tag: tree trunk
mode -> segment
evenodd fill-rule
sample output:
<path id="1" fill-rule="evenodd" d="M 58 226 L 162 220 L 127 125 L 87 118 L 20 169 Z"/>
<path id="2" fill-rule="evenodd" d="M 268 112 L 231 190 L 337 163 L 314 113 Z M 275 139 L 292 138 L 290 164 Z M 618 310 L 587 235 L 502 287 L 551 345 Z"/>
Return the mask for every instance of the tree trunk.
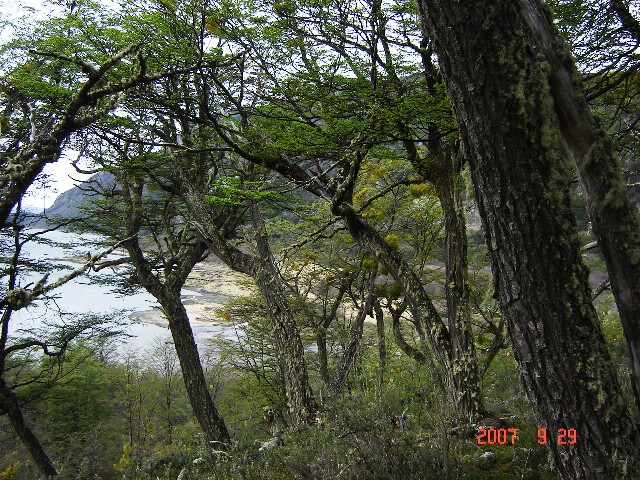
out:
<path id="1" fill-rule="evenodd" d="M 378 342 L 379 362 L 378 375 L 378 389 L 380 393 L 384 385 L 385 372 L 386 368 L 387 356 L 386 341 L 384 319 L 384 314 L 378 298 L 373 304 L 376 321 L 376 323 Z"/>
<path id="2" fill-rule="evenodd" d="M 373 290 L 377 269 L 371 273 L 367 290 L 367 294 L 357 315 L 350 330 L 348 342 L 343 355 L 329 386 L 329 391 L 333 394 L 339 393 L 355 361 L 357 350 L 363 334 L 364 321 L 366 317 L 371 310 L 375 296 Z"/>
<path id="3" fill-rule="evenodd" d="M 269 246 L 268 237 L 264 223 L 256 206 L 250 207 L 256 234 L 258 256 L 247 254 L 230 244 L 218 225 L 212 221 L 210 210 L 204 202 L 207 185 L 186 184 L 183 196 L 194 219 L 200 235 L 211 251 L 233 269 L 251 276 L 255 282 L 262 296 L 273 331 L 280 369 L 284 379 L 289 409 L 295 424 L 307 423 L 317 408 L 309 383 L 304 354 L 304 349 L 296 323 L 283 286 L 283 281 L 276 268 Z"/>
<path id="4" fill-rule="evenodd" d="M 119 178 L 125 203 L 125 223 L 130 239 L 123 243 L 135 268 L 139 282 L 149 293 L 155 297 L 162 307 L 169 324 L 189 400 L 209 447 L 216 443 L 221 442 L 220 448 L 225 448 L 231 441 L 229 433 L 223 420 L 213 403 L 204 374 L 200 358 L 188 317 L 180 296 L 181 290 L 190 272 L 201 259 L 207 248 L 204 243 L 193 238 L 187 241 L 186 230 L 183 235 L 184 241 L 168 266 L 166 263 L 162 279 L 152 272 L 152 266 L 145 258 L 137 236 L 142 227 L 142 184 L 131 180 L 126 173 L 120 171 Z"/>
<path id="5" fill-rule="evenodd" d="M 316 343 L 318 351 L 318 367 L 320 376 L 325 385 L 329 384 L 330 380 L 328 368 L 328 354 L 326 336 L 326 330 L 320 327 L 316 335 Z"/>
<path id="6" fill-rule="evenodd" d="M 549 90 L 549 65 L 540 62 L 541 53 L 524 22 L 519 5 L 509 0 L 461 2 L 421 0 L 421 12 L 435 39 L 440 63 L 443 69 L 469 161 L 490 256 L 496 288 L 528 396 L 534 403 L 541 426 L 546 426 L 551 435 L 549 445 L 556 468 L 562 479 L 593 479 L 636 478 L 640 472 L 637 453 L 640 442 L 640 432 L 623 399 L 591 299 L 586 270 L 580 256 L 576 225 L 569 199 L 570 176 L 569 159 L 561 140 Z M 578 442 L 574 445 L 561 445 L 556 440 L 559 429 L 578 430 Z"/>
<path id="7" fill-rule="evenodd" d="M 283 374 L 290 412 L 295 424 L 301 424 L 308 423 L 317 409 L 314 397 L 309 382 L 304 355 L 304 350 L 299 331 L 283 286 L 283 282 L 277 270 L 269 247 L 266 229 L 262 218 L 255 204 L 251 209 L 253 223 L 256 230 L 256 238 L 259 256 L 253 263 L 252 270 L 252 275 L 262 295 L 272 327 L 281 370 Z"/>
<path id="8" fill-rule="evenodd" d="M 427 174 L 435 188 L 443 210 L 445 239 L 445 287 L 447 302 L 447 312 L 449 332 L 451 337 L 453 378 L 458 404 L 461 410 L 467 414 L 470 421 L 486 413 L 482 402 L 481 385 L 476 351 L 471 324 L 470 295 L 468 279 L 466 223 L 460 185 L 461 178 L 460 174 L 463 164 L 461 155 L 457 155 L 448 149 L 444 149 L 438 156 L 440 161 L 439 168 Z"/>
<path id="9" fill-rule="evenodd" d="M 45 477 L 57 476 L 57 471 L 37 438 L 27 423 L 20 408 L 18 399 L 15 394 L 6 384 L 4 380 L 0 378 L 0 409 L 6 413 L 10 422 L 21 440 L 29 452 L 35 464 Z"/>
<path id="10" fill-rule="evenodd" d="M 144 259 L 135 239 L 126 244 L 127 249 L 144 288 L 156 298 L 162 307 L 168 321 L 188 397 L 192 408 L 209 446 L 219 442 L 223 444 L 218 448 L 226 448 L 231 442 L 230 436 L 225 424 L 212 399 L 204 374 L 199 354 L 187 313 L 180 296 L 181 288 L 184 282 L 177 279 L 171 274 L 167 282 L 171 285 L 163 285 L 150 271 Z M 181 261 L 185 270 L 191 271 L 191 267 L 184 264 L 197 263 L 192 259 L 200 257 L 203 251 L 196 248 L 189 259 L 183 257 Z"/>
<path id="11" fill-rule="evenodd" d="M 204 434 L 209 446 L 216 446 L 216 449 L 224 449 L 232 442 L 225 424 L 214 403 L 205 377 L 197 347 L 186 310 L 180 298 L 180 290 L 167 292 L 158 300 L 162 307 L 168 322 L 177 354 L 188 397 L 199 424 Z M 223 445 L 217 446 L 220 441 Z"/>
<path id="12" fill-rule="evenodd" d="M 559 118 L 562 134 L 573 154 L 586 208 L 600 247 L 605 259 L 613 292 L 626 338 L 632 364 L 632 381 L 634 388 L 636 404 L 640 408 L 640 217 L 630 198 L 618 159 L 615 154 L 611 141 L 592 113 L 581 91 L 580 78 L 567 48 L 555 31 L 551 17 L 547 9 L 538 3 L 530 0 L 520 0 L 526 21 L 551 68 L 549 78 L 551 92 Z M 614 2 L 619 10 L 625 7 L 618 2 Z"/>
<path id="13" fill-rule="evenodd" d="M 460 410 L 466 413 L 470 421 L 486 412 L 483 404 L 477 354 L 471 325 L 470 294 L 468 281 L 467 246 L 466 221 L 461 193 L 461 173 L 464 163 L 463 155 L 449 143 L 444 140 L 445 136 L 435 123 L 427 127 L 428 134 L 425 144 L 428 150 L 428 157 L 420 156 L 415 142 L 409 141 L 404 142 L 409 159 L 416 170 L 435 187 L 443 211 L 445 238 L 444 252 L 446 277 L 445 287 L 447 300 L 447 317 L 452 346 L 453 381 Z M 421 42 L 421 60 L 428 94 L 435 98 L 443 95 L 437 87 L 439 74 L 428 46 L 429 34 L 421 23 L 423 38 Z"/>

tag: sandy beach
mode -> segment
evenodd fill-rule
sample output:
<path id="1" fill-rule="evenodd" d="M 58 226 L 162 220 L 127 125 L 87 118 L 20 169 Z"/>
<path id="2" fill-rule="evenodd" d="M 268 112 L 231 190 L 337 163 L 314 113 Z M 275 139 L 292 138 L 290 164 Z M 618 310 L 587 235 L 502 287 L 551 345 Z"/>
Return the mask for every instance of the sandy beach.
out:
<path id="1" fill-rule="evenodd" d="M 182 293 L 182 298 L 189 317 L 194 335 L 199 346 L 204 346 L 213 337 L 221 335 L 228 338 L 236 338 L 236 331 L 234 325 L 224 319 L 219 313 L 224 308 L 224 304 L 230 300 L 251 294 L 254 290 L 250 277 L 235 272 L 217 260 L 209 260 L 196 265 L 188 278 Z M 160 307 L 155 306 L 146 310 L 133 312 L 129 317 L 138 324 L 168 328 L 168 323 Z"/>

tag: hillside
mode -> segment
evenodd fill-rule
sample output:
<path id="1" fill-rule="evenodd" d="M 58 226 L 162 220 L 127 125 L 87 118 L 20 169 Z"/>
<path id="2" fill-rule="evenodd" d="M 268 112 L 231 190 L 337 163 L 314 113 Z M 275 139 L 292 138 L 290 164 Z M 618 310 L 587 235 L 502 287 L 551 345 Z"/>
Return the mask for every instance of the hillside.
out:
<path id="1" fill-rule="evenodd" d="M 94 175 L 87 180 L 72 188 L 60 194 L 56 199 L 52 206 L 45 210 L 45 214 L 49 219 L 61 217 L 66 218 L 82 217 L 83 213 L 80 211 L 80 207 L 92 196 L 95 198 L 95 194 L 92 195 L 92 191 L 98 185 L 105 186 L 113 182 L 114 177 L 111 173 L 102 171 Z"/>

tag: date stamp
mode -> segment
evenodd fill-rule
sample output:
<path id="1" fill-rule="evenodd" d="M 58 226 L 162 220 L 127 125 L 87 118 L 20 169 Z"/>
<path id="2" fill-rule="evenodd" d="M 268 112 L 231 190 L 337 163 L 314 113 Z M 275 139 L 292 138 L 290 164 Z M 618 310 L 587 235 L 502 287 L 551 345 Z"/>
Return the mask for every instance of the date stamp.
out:
<path id="1" fill-rule="evenodd" d="M 504 445 L 515 445 L 518 440 L 518 428 L 484 428 L 482 427 L 477 430 L 477 445 L 493 445 L 497 444 Z M 577 430 L 574 428 L 559 428 L 553 439 L 548 430 L 544 428 L 540 428 L 537 432 L 537 438 L 538 444 L 544 445 L 549 441 L 555 441 L 559 445 L 576 445 L 578 438 Z"/>

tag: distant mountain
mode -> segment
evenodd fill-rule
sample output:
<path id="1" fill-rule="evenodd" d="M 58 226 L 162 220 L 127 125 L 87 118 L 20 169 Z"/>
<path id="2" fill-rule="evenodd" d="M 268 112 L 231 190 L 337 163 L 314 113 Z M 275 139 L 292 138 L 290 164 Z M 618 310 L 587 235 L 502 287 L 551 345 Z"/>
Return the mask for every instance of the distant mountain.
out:
<path id="1" fill-rule="evenodd" d="M 46 216 L 50 218 L 54 217 L 71 218 L 81 217 L 85 215 L 79 209 L 88 199 L 97 197 L 91 195 L 91 187 L 96 188 L 96 185 L 108 186 L 114 182 L 115 176 L 108 172 L 99 172 L 77 186 L 60 194 L 56 199 L 51 207 L 47 208 L 45 212 Z"/>

